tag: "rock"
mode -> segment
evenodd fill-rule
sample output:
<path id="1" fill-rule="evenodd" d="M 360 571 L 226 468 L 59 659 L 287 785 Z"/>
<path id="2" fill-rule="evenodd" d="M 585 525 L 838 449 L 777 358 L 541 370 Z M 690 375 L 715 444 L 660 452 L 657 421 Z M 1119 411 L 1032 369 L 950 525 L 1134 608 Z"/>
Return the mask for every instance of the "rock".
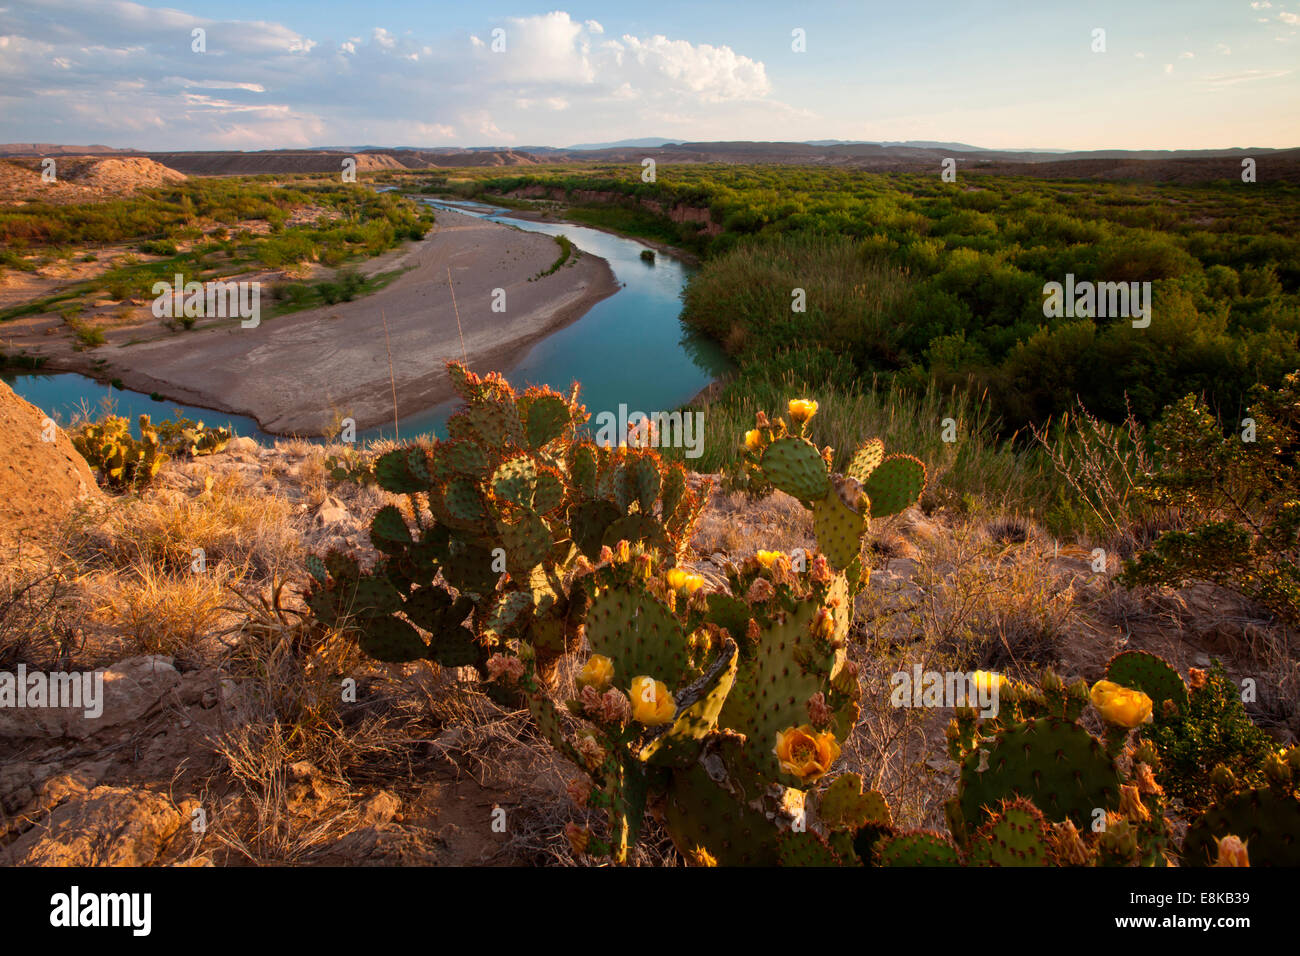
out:
<path id="1" fill-rule="evenodd" d="M 35 826 L 8 847 L 0 858 L 5 865 L 51 866 L 143 866 L 152 863 L 183 822 L 181 815 L 168 799 L 154 792 L 102 786 L 69 800 L 53 812 L 46 823 Z"/>
<path id="2" fill-rule="evenodd" d="M 131 722 L 143 716 L 155 707 L 165 695 L 180 683 L 180 676 L 169 658 L 159 655 L 146 655 L 123 660 L 102 672 L 102 697 L 97 703 L 100 712 L 96 716 L 84 699 L 80 707 L 0 707 L 0 737 L 69 737 L 84 739 L 107 729 Z"/>
<path id="3" fill-rule="evenodd" d="M 359 806 L 360 822 L 361 826 L 379 826 L 390 822 L 400 810 L 401 806 L 400 799 L 389 791 L 383 790 L 374 794 Z"/>
<path id="4" fill-rule="evenodd" d="M 941 530 L 938 524 L 926 516 L 919 507 L 913 506 L 904 510 L 897 518 L 896 530 L 900 534 L 912 540 L 926 544 L 932 544 L 940 537 Z"/>
<path id="5" fill-rule="evenodd" d="M 230 454 L 260 456 L 262 449 L 260 444 L 252 438 L 242 436 L 231 439 L 225 447 L 225 451 Z"/>
<path id="6" fill-rule="evenodd" d="M 16 540 L 37 537 L 52 524 L 63 518 L 78 501 L 102 496 L 90 467 L 63 430 L 55 427 L 45 412 L 16 395 L 6 383 L 0 382 L 0 539 Z"/>
<path id="7" fill-rule="evenodd" d="M 353 523 L 353 519 L 349 510 L 336 498 L 328 495 L 315 514 L 315 524 L 319 527 L 330 527 Z"/>

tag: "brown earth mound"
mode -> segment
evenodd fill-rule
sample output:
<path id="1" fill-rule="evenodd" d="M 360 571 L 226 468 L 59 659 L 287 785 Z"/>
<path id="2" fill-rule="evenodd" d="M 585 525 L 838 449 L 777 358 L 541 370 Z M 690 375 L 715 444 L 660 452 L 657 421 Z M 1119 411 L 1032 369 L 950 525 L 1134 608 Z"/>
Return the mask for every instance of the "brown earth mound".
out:
<path id="1" fill-rule="evenodd" d="M 0 163 L 0 203 L 36 202 L 62 204 L 93 201 L 131 194 L 141 189 L 182 182 L 187 178 L 184 174 L 144 157 L 107 158 L 82 156 L 77 157 L 57 156 L 53 168 L 55 179 L 51 181 L 44 180 L 42 159 L 12 159 Z"/>
<path id="2" fill-rule="evenodd" d="M 35 535 L 66 514 L 69 508 L 81 498 L 100 495 L 94 476 L 83 457 L 76 451 L 66 433 L 52 425 L 43 411 L 16 395 L 7 384 L 0 382 L 0 541 L 13 541 Z"/>

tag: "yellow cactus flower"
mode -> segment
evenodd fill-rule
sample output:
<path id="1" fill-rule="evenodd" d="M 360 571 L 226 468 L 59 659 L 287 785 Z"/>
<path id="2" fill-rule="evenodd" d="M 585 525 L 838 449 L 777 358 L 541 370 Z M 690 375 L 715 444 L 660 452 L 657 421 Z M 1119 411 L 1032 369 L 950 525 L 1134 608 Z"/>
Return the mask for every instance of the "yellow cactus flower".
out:
<path id="1" fill-rule="evenodd" d="M 810 724 L 778 731 L 774 750 L 783 771 L 799 779 L 805 784 L 814 782 L 826 773 L 840 754 L 840 748 L 833 734 L 827 731 L 817 732 Z"/>
<path id="2" fill-rule="evenodd" d="M 762 437 L 761 432 L 756 428 L 745 433 L 744 440 L 745 447 L 751 451 L 755 451 L 762 447 Z"/>
<path id="3" fill-rule="evenodd" d="M 996 689 L 1001 689 L 1006 682 L 1006 678 L 1002 675 L 995 672 L 980 671 L 971 673 L 971 681 L 976 690 L 983 693 L 991 693 Z"/>
<path id="4" fill-rule="evenodd" d="M 705 584 L 704 578 L 677 568 L 666 571 L 665 580 L 674 591 L 684 592 L 688 594 L 693 594 Z"/>
<path id="5" fill-rule="evenodd" d="M 777 560 L 784 557 L 783 551 L 776 551 L 758 550 L 755 557 L 764 568 L 771 568 Z"/>
<path id="6" fill-rule="evenodd" d="M 1107 721 L 1122 727 L 1133 728 L 1152 719 L 1152 701 L 1145 693 L 1105 680 L 1095 683 L 1089 693 L 1094 706 Z"/>
<path id="7" fill-rule="evenodd" d="M 676 711 L 676 703 L 665 683 L 643 675 L 632 678 L 629 695 L 634 719 L 648 726 L 656 726 L 671 722 Z"/>
<path id="8" fill-rule="evenodd" d="M 614 666 L 611 658 L 598 654 L 593 654 L 584 665 L 576 680 L 579 686 L 590 686 L 599 691 L 603 690 L 611 684 L 614 672 Z"/>
<path id="9" fill-rule="evenodd" d="M 793 422 L 800 423 L 808 422 L 817 412 L 819 407 L 817 401 L 804 399 L 793 399 L 788 402 L 788 413 Z"/>

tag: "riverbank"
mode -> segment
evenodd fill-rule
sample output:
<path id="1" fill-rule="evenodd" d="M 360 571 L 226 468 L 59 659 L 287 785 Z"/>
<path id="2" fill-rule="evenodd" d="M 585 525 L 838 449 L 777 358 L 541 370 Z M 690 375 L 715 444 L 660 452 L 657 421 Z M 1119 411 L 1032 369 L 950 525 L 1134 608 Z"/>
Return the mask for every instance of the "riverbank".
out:
<path id="1" fill-rule="evenodd" d="M 592 306 L 620 288 L 606 260 L 583 252 L 549 275 L 542 275 L 560 255 L 552 238 L 446 210 L 428 238 L 406 245 L 391 264 L 407 270 L 380 291 L 360 299 L 264 320 L 256 329 L 237 324 L 170 335 L 162 339 L 53 356 L 46 368 L 119 379 L 126 388 L 255 419 L 263 430 L 276 434 L 321 435 L 342 417 L 353 417 L 359 430 L 393 421 L 395 392 L 398 418 L 428 409 L 453 396 L 443 367 L 449 359 L 463 360 L 479 372 L 508 365 L 536 341 L 582 316 Z"/>

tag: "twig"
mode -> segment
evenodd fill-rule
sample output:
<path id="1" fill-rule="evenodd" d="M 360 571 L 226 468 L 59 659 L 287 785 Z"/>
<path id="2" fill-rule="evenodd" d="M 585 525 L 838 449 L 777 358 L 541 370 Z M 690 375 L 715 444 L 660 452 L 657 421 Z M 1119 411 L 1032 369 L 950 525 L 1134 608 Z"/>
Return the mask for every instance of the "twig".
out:
<path id="1" fill-rule="evenodd" d="M 390 373 L 390 384 L 392 391 L 394 418 L 395 440 L 400 440 L 400 435 L 398 427 L 398 413 L 394 374 L 389 337 L 388 329 L 385 312 L 381 308 L 381 319 L 384 328 L 386 348 Z"/>
<path id="2" fill-rule="evenodd" d="M 454 293 L 454 288 L 450 271 L 450 267 L 448 265 L 447 270 L 449 288 L 451 295 L 455 312 L 460 340 L 462 347 L 462 354 L 465 366 L 468 368 L 468 361 L 467 352 L 463 337 L 463 331 L 461 327 L 461 323 Z"/>

